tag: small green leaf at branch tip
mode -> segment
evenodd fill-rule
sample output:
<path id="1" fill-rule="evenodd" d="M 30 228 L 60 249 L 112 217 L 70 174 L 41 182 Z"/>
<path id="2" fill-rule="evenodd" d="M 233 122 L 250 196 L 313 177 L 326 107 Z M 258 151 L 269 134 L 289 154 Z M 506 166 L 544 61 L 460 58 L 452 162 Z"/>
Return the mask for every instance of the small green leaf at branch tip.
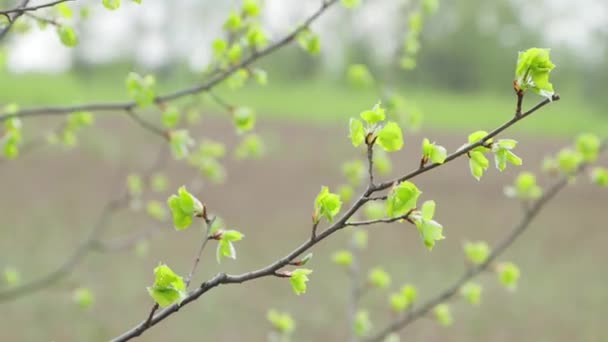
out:
<path id="1" fill-rule="evenodd" d="M 319 222 L 321 216 L 325 217 L 328 221 L 328 222 L 332 222 L 334 217 L 339 213 L 342 203 L 339 195 L 330 192 L 327 186 L 323 186 L 320 191 L 316 198 L 314 203 L 314 207 L 313 222 Z"/>
<path id="2" fill-rule="evenodd" d="M 522 160 L 511 151 L 517 145 L 517 141 L 510 139 L 499 139 L 498 141 L 492 144 L 492 151 L 495 157 L 495 164 L 496 168 L 500 171 L 504 171 L 508 162 L 514 165 L 522 165 Z"/>
<path id="3" fill-rule="evenodd" d="M 172 106 L 163 111 L 163 112 L 161 116 L 161 120 L 164 126 L 164 127 L 171 128 L 175 127 L 179 122 L 181 114 L 178 108 Z"/>
<path id="4" fill-rule="evenodd" d="M 110 10 L 114 10 L 120 7 L 121 1 L 119 0 L 102 0 L 102 3 L 104 7 Z"/>
<path id="5" fill-rule="evenodd" d="M 576 147 L 577 151 L 581 154 L 583 161 L 588 162 L 594 162 L 597 158 L 599 153 L 601 142 L 599 138 L 595 134 L 586 133 L 578 136 L 576 140 Z"/>
<path id="6" fill-rule="evenodd" d="M 258 159 L 262 157 L 265 153 L 265 147 L 264 143 L 262 139 L 259 135 L 255 134 L 248 134 L 242 138 L 240 143 L 237 146 L 234 151 L 235 158 L 240 160 L 245 159 Z"/>
<path id="7" fill-rule="evenodd" d="M 347 73 L 347 79 L 351 85 L 360 88 L 364 88 L 372 86 L 374 83 L 374 78 L 369 70 L 366 65 L 362 64 L 352 64 L 348 66 Z"/>
<path id="8" fill-rule="evenodd" d="M 253 17 L 257 16 L 260 12 L 260 6 L 258 0 L 244 0 L 242 6 L 243 13 L 247 16 Z"/>
<path id="9" fill-rule="evenodd" d="M 182 230 L 187 228 L 192 222 L 193 216 L 205 214 L 205 209 L 201 202 L 198 199 L 188 192 L 184 185 L 178 189 L 178 194 L 170 196 L 167 201 L 167 203 L 172 213 L 173 223 L 176 230 Z"/>
<path id="10" fill-rule="evenodd" d="M 444 326 L 449 326 L 453 324 L 453 319 L 449 306 L 446 304 L 439 304 L 433 309 L 433 313 L 437 322 L 441 325 Z"/>
<path id="11" fill-rule="evenodd" d="M 147 288 L 149 294 L 157 304 L 163 307 L 167 306 L 176 302 L 180 302 L 186 297 L 186 287 L 183 278 L 175 273 L 165 264 L 161 264 L 154 269 L 155 279 L 153 285 Z"/>
<path id="12" fill-rule="evenodd" d="M 234 11 L 231 11 L 228 15 L 228 16 L 224 22 L 224 29 L 228 30 L 229 31 L 235 31 L 239 29 L 241 27 L 242 23 L 241 16 L 238 12 Z"/>
<path id="13" fill-rule="evenodd" d="M 89 309 L 94 303 L 94 296 L 91 290 L 87 288 L 83 287 L 82 287 L 75 289 L 72 296 L 73 301 L 81 308 L 84 309 Z"/>
<path id="14" fill-rule="evenodd" d="M 357 7 L 361 2 L 361 0 L 340 0 L 341 4 L 346 8 L 350 8 L 349 9 Z"/>
<path id="15" fill-rule="evenodd" d="M 373 326 L 371 321 L 369 317 L 369 313 L 365 310 L 358 310 L 355 316 L 353 330 L 356 336 L 363 337 L 369 334 Z"/>
<path id="16" fill-rule="evenodd" d="M 388 217 L 396 217 L 404 214 L 417 207 L 417 201 L 422 192 L 417 188 L 415 184 L 409 181 L 404 181 L 392 187 L 387 196 L 386 205 L 387 206 L 386 211 Z"/>
<path id="17" fill-rule="evenodd" d="M 538 94 L 551 100 L 554 94 L 553 86 L 549 81 L 549 73 L 556 66 L 550 61 L 549 54 L 551 49 L 531 48 L 527 50 L 519 53 L 515 73 L 515 90 L 523 92 L 528 89 L 531 89 Z"/>
<path id="18" fill-rule="evenodd" d="M 154 76 L 150 75 L 142 76 L 134 72 L 130 72 L 126 78 L 125 83 L 129 96 L 136 102 L 138 106 L 143 107 L 147 106 L 153 103 L 156 95 L 155 90 L 156 81 Z"/>
<path id="19" fill-rule="evenodd" d="M 346 250 L 339 250 L 332 255 L 332 261 L 337 264 L 341 266 L 348 266 L 352 264 L 353 258 L 353 254 Z"/>
<path id="20" fill-rule="evenodd" d="M 241 134 L 250 131 L 254 128 L 255 122 L 255 114 L 252 108 L 246 107 L 238 107 L 233 114 L 233 121 L 238 133 Z"/>
<path id="21" fill-rule="evenodd" d="M 57 27 L 57 33 L 62 44 L 68 47 L 73 47 L 77 45 L 78 43 L 78 38 L 72 26 L 71 26 L 63 24 Z"/>
<path id="22" fill-rule="evenodd" d="M 422 144 L 422 154 L 424 159 L 429 160 L 433 163 L 442 164 L 444 163 L 447 156 L 447 150 L 442 146 L 436 145 L 435 143 L 431 143 L 429 139 L 425 138 Z"/>
<path id="23" fill-rule="evenodd" d="M 538 186 L 536 182 L 536 178 L 534 174 L 530 172 L 521 172 L 517 177 L 513 186 L 509 186 L 505 188 L 505 194 L 508 197 L 513 197 L 521 199 L 535 199 L 539 198 L 542 194 L 542 189 Z"/>
<path id="24" fill-rule="evenodd" d="M 9 286 L 15 286 L 19 284 L 20 282 L 20 275 L 18 271 L 15 268 L 11 267 L 7 267 L 3 270 L 3 274 L 4 282 Z"/>
<path id="25" fill-rule="evenodd" d="M 227 257 L 232 259 L 236 259 L 236 251 L 234 247 L 233 242 L 242 240 L 244 236 L 241 232 L 234 230 L 227 230 L 223 231 L 215 232 L 215 235 L 218 235 L 218 244 L 216 254 L 217 262 L 220 263 L 222 257 Z"/>
<path id="26" fill-rule="evenodd" d="M 591 178 L 594 184 L 604 187 L 608 187 L 608 168 L 598 167 L 595 168 L 591 170 Z"/>
<path id="27" fill-rule="evenodd" d="M 285 312 L 280 312 L 274 309 L 270 309 L 267 314 L 267 319 L 275 330 L 284 335 L 290 335 L 294 331 L 296 326 L 295 322 L 289 313 Z"/>
<path id="28" fill-rule="evenodd" d="M 475 179 L 480 180 L 483 175 L 484 171 L 488 169 L 489 165 L 489 161 L 481 151 L 476 151 L 474 150 L 468 153 L 469 157 L 469 165 L 471 173 Z"/>
<path id="29" fill-rule="evenodd" d="M 307 269 L 301 268 L 302 269 L 297 269 L 291 272 L 289 279 L 293 290 L 296 295 L 300 295 L 305 293 L 307 289 L 307 283 L 309 280 L 308 276 L 313 272 L 311 269 Z"/>
<path id="30" fill-rule="evenodd" d="M 298 263 L 298 266 L 303 266 L 307 264 L 312 258 L 313 257 L 313 253 L 308 253 L 308 254 L 301 258 Z"/>
<path id="31" fill-rule="evenodd" d="M 512 291 L 516 290 L 517 284 L 520 277 L 520 271 L 518 267 L 514 264 L 510 262 L 500 263 L 497 267 L 497 271 L 499 280 L 501 284 L 507 288 L 508 290 Z"/>
<path id="32" fill-rule="evenodd" d="M 367 123 L 372 125 L 384 120 L 386 116 L 385 113 L 385 109 L 383 108 L 382 107 L 380 103 L 377 103 L 371 110 L 367 110 L 360 113 L 360 117 Z"/>
<path id="33" fill-rule="evenodd" d="M 397 123 L 393 122 L 387 122 L 377 133 L 377 142 L 384 150 L 388 152 L 397 151 L 401 149 L 403 145 L 403 138 L 402 131 L 400 127 Z"/>
<path id="34" fill-rule="evenodd" d="M 258 49 L 264 47 L 268 42 L 266 34 L 259 25 L 251 25 L 248 30 L 246 34 L 246 38 L 248 43 L 251 48 Z"/>
<path id="35" fill-rule="evenodd" d="M 400 289 L 400 293 L 409 301 L 407 302 L 413 303 L 415 300 L 417 296 L 417 291 L 416 287 L 410 284 L 406 284 Z"/>
<path id="36" fill-rule="evenodd" d="M 375 267 L 371 269 L 368 275 L 368 280 L 369 284 L 370 284 L 376 288 L 381 289 L 385 289 L 389 287 L 391 282 L 391 277 L 383 268 L 379 267 Z"/>
<path id="37" fill-rule="evenodd" d="M 425 201 L 422 206 L 420 211 L 413 212 L 410 217 L 414 222 L 419 232 L 424 245 L 431 251 L 436 242 L 445 238 L 442 233 L 444 227 L 433 219 L 436 205 L 434 201 L 430 200 L 431 201 Z"/>
<path id="38" fill-rule="evenodd" d="M 460 290 L 460 294 L 471 304 L 476 306 L 480 304 L 481 299 L 482 287 L 478 283 L 468 282 L 462 286 Z"/>
<path id="39" fill-rule="evenodd" d="M 296 39 L 300 47 L 311 55 L 318 55 L 321 49 L 321 43 L 319 35 L 315 33 L 308 29 L 306 29 L 299 32 Z"/>
<path id="40" fill-rule="evenodd" d="M 484 263 L 490 254 L 490 247 L 485 241 L 481 241 L 473 242 L 468 241 L 464 243 L 463 247 L 467 260 L 473 264 L 478 265 Z"/>
<path id="41" fill-rule="evenodd" d="M 355 118 L 351 118 L 349 124 L 349 137 L 354 147 L 358 147 L 365 139 L 365 130 L 364 130 L 362 122 L 358 119 Z"/>
<path id="42" fill-rule="evenodd" d="M 73 16 L 73 12 L 71 8 L 69 7 L 67 3 L 63 2 L 55 5 L 54 8 L 58 13 L 60 16 L 67 19 L 72 17 Z"/>

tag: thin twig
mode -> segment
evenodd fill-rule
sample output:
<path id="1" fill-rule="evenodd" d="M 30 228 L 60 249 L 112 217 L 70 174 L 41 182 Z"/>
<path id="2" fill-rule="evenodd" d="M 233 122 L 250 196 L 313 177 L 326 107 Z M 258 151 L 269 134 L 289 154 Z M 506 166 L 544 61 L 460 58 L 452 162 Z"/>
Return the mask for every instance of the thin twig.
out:
<path id="1" fill-rule="evenodd" d="M 150 132 L 161 137 L 166 140 L 169 140 L 169 135 L 166 131 L 159 127 L 143 119 L 135 113 L 133 109 L 127 109 L 126 114 L 141 127 Z"/>
<path id="2" fill-rule="evenodd" d="M 6 15 L 14 13 L 21 14 L 28 12 L 36 11 L 43 8 L 52 7 L 61 3 L 65 2 L 76 1 L 74 0 L 58 0 L 51 2 L 47 3 L 33 6 L 25 7 L 27 6 L 19 6 L 12 9 L 4 10 L 0 10 L 0 15 Z"/>
<path id="3" fill-rule="evenodd" d="M 211 219 L 205 219 L 206 228 L 205 233 L 202 240 L 203 240 L 197 253 L 190 272 L 187 276 L 185 281 L 186 289 L 189 287 L 190 283 L 200 261 L 203 252 L 210 239 L 210 234 L 211 228 L 216 218 L 215 216 Z"/>
<path id="4" fill-rule="evenodd" d="M 9 22 L 0 32 L 0 41 L 2 41 L 10 31 L 15 23 L 24 13 L 23 10 L 28 7 L 27 6 L 30 0 L 22 0 L 21 4 L 16 8 L 18 12 L 13 12 L 16 14 L 11 18 L 10 14 L 6 13 L 2 14 L 7 18 L 8 18 Z"/>
<path id="5" fill-rule="evenodd" d="M 375 144 L 371 143 L 367 145 L 367 149 L 368 169 L 369 183 L 370 187 L 375 188 L 374 181 L 373 158 L 373 149 L 374 145 Z"/>

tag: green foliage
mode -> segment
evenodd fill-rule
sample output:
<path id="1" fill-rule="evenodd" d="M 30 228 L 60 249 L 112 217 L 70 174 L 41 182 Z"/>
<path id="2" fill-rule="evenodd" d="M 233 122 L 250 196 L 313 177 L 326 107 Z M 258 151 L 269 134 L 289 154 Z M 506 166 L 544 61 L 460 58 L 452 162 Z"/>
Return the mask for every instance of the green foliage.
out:
<path id="1" fill-rule="evenodd" d="M 573 150 L 569 148 L 564 148 L 558 153 L 557 158 L 557 164 L 560 171 L 568 175 L 572 174 L 576 171 L 583 160 L 583 156 L 577 151 Z"/>
<path id="2" fill-rule="evenodd" d="M 162 192 L 166 191 L 168 187 L 169 181 L 165 175 L 161 173 L 157 173 L 152 176 L 151 181 L 151 186 L 154 192 Z"/>
<path id="3" fill-rule="evenodd" d="M 516 87 L 523 91 L 530 89 L 544 97 L 551 99 L 554 94 L 553 86 L 549 81 L 549 73 L 555 66 L 550 60 L 549 55 L 550 51 L 549 49 L 531 48 L 519 53 L 516 67 L 515 76 Z"/>
<path id="4" fill-rule="evenodd" d="M 241 46 L 237 43 L 235 43 L 228 49 L 227 53 L 227 57 L 230 62 L 234 63 L 238 62 L 241 58 L 242 54 L 242 50 Z"/>
<path id="5" fill-rule="evenodd" d="M 314 272 L 310 269 L 299 268 L 291 272 L 289 279 L 293 290 L 296 295 L 299 295 L 305 293 L 307 289 L 307 283 L 309 280 L 308 275 Z"/>
<path id="6" fill-rule="evenodd" d="M 433 219 L 435 210 L 435 201 L 425 201 L 422 206 L 421 210 L 412 217 L 424 244 L 430 251 L 435 246 L 435 242 L 445 238 L 442 233 L 444 227 Z"/>
<path id="7" fill-rule="evenodd" d="M 10 267 L 6 267 L 3 272 L 3 274 L 4 282 L 9 286 L 15 286 L 19 284 L 20 280 L 20 275 L 16 268 Z"/>
<path id="8" fill-rule="evenodd" d="M 162 222 L 166 220 L 167 216 L 167 212 L 165 206 L 159 201 L 153 200 L 151 200 L 147 202 L 146 207 L 146 213 L 154 219 Z"/>
<path id="9" fill-rule="evenodd" d="M 155 89 L 156 81 L 153 75 L 147 75 L 143 77 L 138 74 L 134 72 L 130 72 L 126 78 L 125 83 L 129 96 L 136 102 L 138 106 L 143 107 L 147 106 L 153 103 L 155 99 L 156 93 Z"/>
<path id="10" fill-rule="evenodd" d="M 489 160 L 484 156 L 483 152 L 476 151 L 472 151 L 468 153 L 469 157 L 469 165 L 471 173 L 479 182 L 485 170 L 487 170 L 489 166 Z"/>
<path id="11" fill-rule="evenodd" d="M 311 55 L 319 55 L 321 47 L 320 37 L 315 33 L 308 29 L 304 29 L 298 33 L 296 39 L 300 47 Z"/>
<path id="12" fill-rule="evenodd" d="M 227 78 L 226 82 L 229 88 L 233 90 L 236 90 L 242 88 L 245 84 L 249 77 L 249 73 L 246 69 L 240 68 L 242 69 L 239 69 Z"/>
<path id="13" fill-rule="evenodd" d="M 54 8 L 60 16 L 67 19 L 72 17 L 73 16 L 73 12 L 71 8 L 69 7 L 67 3 L 63 2 L 62 3 L 56 4 L 54 7 Z"/>
<path id="14" fill-rule="evenodd" d="M 81 287 L 76 289 L 75 289 L 72 296 L 73 301 L 83 309 L 87 309 L 91 307 L 94 303 L 94 296 L 91 290 L 87 288 Z"/>
<path id="15" fill-rule="evenodd" d="M 377 103 L 371 110 L 367 110 L 360 113 L 360 117 L 367 123 L 372 125 L 384 120 L 385 118 L 385 112 L 384 108 L 381 107 L 380 103 Z"/>
<path id="16" fill-rule="evenodd" d="M 345 184 L 344 184 L 340 186 L 339 185 L 337 193 L 344 202 L 348 202 L 353 198 L 354 194 L 354 190 L 352 186 Z"/>
<path id="17" fill-rule="evenodd" d="M 462 286 L 460 290 L 460 293 L 470 304 L 475 305 L 479 305 L 481 300 L 482 287 L 478 283 L 468 282 Z"/>
<path id="18" fill-rule="evenodd" d="M 171 211 L 173 222 L 175 229 L 180 230 L 186 229 L 192 222 L 193 217 L 204 213 L 205 209 L 201 202 L 198 199 L 188 192 L 184 185 L 178 189 L 178 193 L 176 195 L 172 195 L 168 198 L 167 203 Z"/>
<path id="19" fill-rule="evenodd" d="M 365 131 L 362 123 L 359 119 L 351 118 L 349 124 L 349 137 L 354 147 L 357 147 L 364 141 L 366 137 Z"/>
<path id="20" fill-rule="evenodd" d="M 254 128 L 255 122 L 255 114 L 252 108 L 246 107 L 239 107 L 234 110 L 233 117 L 233 121 L 238 133 L 241 134 L 250 131 Z"/>
<path id="21" fill-rule="evenodd" d="M 172 128 L 176 126 L 179 122 L 181 114 L 178 108 L 171 106 L 164 110 L 161 116 L 161 120 L 164 126 L 168 128 Z"/>
<path id="22" fill-rule="evenodd" d="M 241 28 L 242 23 L 240 14 L 239 13 L 235 11 L 231 11 L 226 19 L 224 23 L 224 28 L 229 31 L 236 31 Z"/>
<path id="23" fill-rule="evenodd" d="M 495 165 L 498 170 L 503 171 L 506 169 L 507 162 L 508 162 L 514 165 L 522 165 L 522 160 L 511 151 L 517 145 L 517 141 L 510 139 L 500 139 L 492 145 L 492 151 L 495 157 Z"/>
<path id="24" fill-rule="evenodd" d="M 410 284 L 403 285 L 400 291 L 403 296 L 411 303 L 416 299 L 417 295 L 417 290 L 414 286 Z"/>
<path id="25" fill-rule="evenodd" d="M 194 146 L 194 140 L 191 138 L 188 130 L 183 129 L 181 130 L 174 130 L 169 132 L 169 144 L 174 158 L 178 159 L 182 159 L 188 156 L 190 147 Z"/>
<path id="26" fill-rule="evenodd" d="M 358 186 L 361 182 L 361 180 L 365 177 L 366 173 L 364 162 L 358 159 L 353 160 L 342 163 L 342 172 L 347 179 L 350 184 L 354 186 Z"/>
<path id="27" fill-rule="evenodd" d="M 601 143 L 600 139 L 594 134 L 587 133 L 579 135 L 576 141 L 576 147 L 577 151 L 581 154 L 583 161 L 588 162 L 593 162 L 597 159 Z"/>
<path id="28" fill-rule="evenodd" d="M 266 45 L 268 41 L 266 34 L 259 25 L 251 25 L 248 29 L 246 36 L 247 41 L 249 45 L 254 48 L 261 48 Z"/>
<path id="29" fill-rule="evenodd" d="M 78 37 L 72 26 L 64 24 L 57 26 L 57 33 L 62 44 L 68 47 L 73 47 L 77 45 L 78 43 Z"/>
<path id="30" fill-rule="evenodd" d="M 84 111 L 79 111 L 68 114 L 66 122 L 61 131 L 56 134 L 52 133 L 46 139 L 51 143 L 62 142 L 65 146 L 70 147 L 75 146 L 77 142 L 77 132 L 83 128 L 92 125 L 94 119 L 92 113 Z"/>
<path id="31" fill-rule="evenodd" d="M 120 7 L 121 1 L 119 0 L 102 0 L 102 2 L 103 6 L 110 10 L 114 10 Z"/>
<path id="32" fill-rule="evenodd" d="M 392 187 L 387 196 L 387 205 L 386 212 L 389 217 L 396 217 L 404 214 L 417 207 L 417 199 L 422 193 L 416 186 L 414 183 L 408 181 L 404 181 Z"/>
<path id="33" fill-rule="evenodd" d="M 342 203 L 339 195 L 332 193 L 330 193 L 328 187 L 323 186 L 316 198 L 314 204 L 313 222 L 317 224 L 322 216 L 326 218 L 328 222 L 332 222 L 335 215 L 339 213 Z"/>
<path id="34" fill-rule="evenodd" d="M 266 71 L 262 69 L 257 68 L 253 70 L 252 75 L 252 76 L 257 83 L 262 86 L 267 85 L 268 81 L 268 75 Z"/>
<path id="35" fill-rule="evenodd" d="M 137 174 L 132 173 L 128 175 L 127 180 L 127 188 L 130 196 L 133 197 L 139 197 L 143 192 L 144 187 L 143 182 L 140 176 Z"/>
<path id="36" fill-rule="evenodd" d="M 530 172 L 521 172 L 517 177 L 513 186 L 505 187 L 505 194 L 509 197 L 516 197 L 520 199 L 535 199 L 539 198 L 542 194 L 542 189 L 538 186 L 536 182 L 536 178 L 534 174 Z"/>
<path id="37" fill-rule="evenodd" d="M 337 264 L 341 266 L 347 266 L 351 265 L 353 260 L 353 257 L 352 253 L 347 250 L 339 250 L 332 255 L 332 261 Z"/>
<path id="38" fill-rule="evenodd" d="M 484 263 L 488 257 L 490 253 L 490 248 L 488 244 L 484 241 L 470 242 L 468 241 L 464 243 L 463 247 L 467 260 L 473 264 L 478 265 Z"/>
<path id="39" fill-rule="evenodd" d="M 449 326 L 453 324 L 453 319 L 449 306 L 446 304 L 439 304 L 433 309 L 433 313 L 437 322 L 441 325 L 444 326 Z"/>
<path id="40" fill-rule="evenodd" d="M 242 240 L 244 235 L 238 231 L 234 230 L 225 230 L 214 233 L 220 236 L 218 238 L 218 243 L 216 253 L 216 257 L 219 264 L 222 257 L 226 257 L 236 259 L 236 251 L 234 247 L 233 242 Z"/>
<path id="41" fill-rule="evenodd" d="M 19 154 L 19 146 L 22 141 L 22 136 L 21 132 L 22 126 L 21 121 L 17 118 L 11 118 L 6 120 L 4 124 L 5 128 L 5 132 L 4 136 L 0 140 L 0 146 L 2 149 L 2 154 L 8 159 L 12 159 L 16 158 Z M 9 114 L 18 110 L 18 107 L 15 105 L 8 105 L 5 110 L 5 113 Z"/>
<path id="42" fill-rule="evenodd" d="M 377 133 L 377 142 L 384 150 L 389 152 L 394 151 L 400 150 L 403 145 L 403 139 L 402 132 L 400 127 L 397 123 L 393 122 L 387 122 Z"/>
<path id="43" fill-rule="evenodd" d="M 422 144 L 422 155 L 425 160 L 430 160 L 432 163 L 443 164 L 447 156 L 447 150 L 443 146 L 439 146 L 434 143 L 431 143 L 429 139 L 425 138 Z"/>
<path id="44" fill-rule="evenodd" d="M 417 295 L 417 290 L 413 285 L 407 284 L 401 288 L 399 292 L 391 294 L 389 298 L 389 304 L 391 308 L 394 312 L 402 312 L 409 308 L 413 303 Z"/>
<path id="45" fill-rule="evenodd" d="M 600 186 L 604 187 L 608 186 L 608 168 L 599 167 L 595 167 L 591 172 L 591 178 L 594 183 Z"/>
<path id="46" fill-rule="evenodd" d="M 154 269 L 155 278 L 153 285 L 147 288 L 149 294 L 157 304 L 163 307 L 167 306 L 175 302 L 180 302 L 186 297 L 186 287 L 182 277 L 173 272 L 166 264 L 161 264 Z"/>
<path id="47" fill-rule="evenodd" d="M 242 138 L 240 142 L 235 149 L 235 157 L 238 159 L 255 158 L 259 158 L 263 156 L 265 152 L 264 144 L 262 140 L 258 135 L 254 134 L 248 134 Z"/>
<path id="48" fill-rule="evenodd" d="M 369 70 L 366 65 L 362 64 L 352 64 L 348 66 L 347 73 L 347 78 L 350 84 L 357 87 L 371 87 L 374 83 L 374 78 Z"/>
<path id="49" fill-rule="evenodd" d="M 353 330 L 356 336 L 362 337 L 367 335 L 372 329 L 372 324 L 367 311 L 363 310 L 358 310 L 355 316 Z"/>
<path id="50" fill-rule="evenodd" d="M 242 10 L 244 14 L 244 15 L 252 17 L 259 15 L 260 11 L 260 7 L 258 1 L 259 0 L 244 0 L 242 6 Z"/>
<path id="51" fill-rule="evenodd" d="M 376 268 L 371 269 L 368 275 L 368 282 L 373 286 L 380 289 L 385 289 L 389 287 L 391 282 L 391 277 L 383 268 L 379 267 L 374 267 Z"/>
<path id="52" fill-rule="evenodd" d="M 436 12 L 439 6 L 439 0 L 422 0 L 422 3 L 421 1 L 422 8 L 425 14 L 432 14 Z"/>
<path id="53" fill-rule="evenodd" d="M 498 276 L 500 283 L 510 290 L 515 290 L 517 286 L 517 283 L 520 277 L 520 271 L 518 267 L 514 264 L 510 262 L 506 262 L 499 264 L 497 268 Z"/>
<path id="54" fill-rule="evenodd" d="M 296 326 L 295 322 L 290 314 L 286 312 L 280 312 L 274 309 L 270 309 L 267 314 L 267 319 L 271 324 L 274 329 L 283 335 L 290 335 L 294 331 Z"/>
<path id="55" fill-rule="evenodd" d="M 350 9 L 351 8 L 357 7 L 361 2 L 361 0 L 340 0 L 341 4 L 345 7 Z"/>

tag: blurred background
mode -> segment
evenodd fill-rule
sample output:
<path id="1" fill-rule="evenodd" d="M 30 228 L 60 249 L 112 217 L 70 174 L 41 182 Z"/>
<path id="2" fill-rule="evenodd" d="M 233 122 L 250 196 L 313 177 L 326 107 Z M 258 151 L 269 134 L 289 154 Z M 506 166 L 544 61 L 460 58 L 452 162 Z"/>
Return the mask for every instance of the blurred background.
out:
<path id="1" fill-rule="evenodd" d="M 512 87 L 517 52 L 534 46 L 550 48 L 553 62 L 552 83 L 562 98 L 518 124 L 504 136 L 520 140 L 517 151 L 524 161 L 523 169 L 539 172 L 543 157 L 559 150 L 584 131 L 606 136 L 608 125 L 605 90 L 608 74 L 608 2 L 601 0 L 557 1 L 483 0 L 441 1 L 437 12 L 425 18 L 414 70 L 403 70 L 398 63 L 409 13 L 419 5 L 416 1 L 364 1 L 354 11 L 335 6 L 311 27 L 322 38 L 320 55 L 311 56 L 293 44 L 255 63 L 268 72 L 269 85 L 248 84 L 237 91 L 221 84 L 216 92 L 232 104 L 253 107 L 258 117 L 257 131 L 264 140 L 266 153 L 262 159 L 238 160 L 231 154 L 239 139 L 222 108 L 205 96 L 198 96 L 190 128 L 193 138 L 211 138 L 227 144 L 228 156 L 223 161 L 227 182 L 217 185 L 186 165 L 173 162 L 164 170 L 170 184 L 164 193 L 145 192 L 144 198 L 163 201 L 181 185 L 185 184 L 228 224 L 247 235 L 237 246 L 239 259 L 218 263 L 209 247 L 194 281 L 198 283 L 220 271 L 238 273 L 261 267 L 290 251 L 307 238 L 313 199 L 321 185 L 337 186 L 346 182 L 340 168 L 343 162 L 365 156 L 349 142 L 347 121 L 389 94 L 400 95 L 412 126 L 405 135 L 406 149 L 389 155 L 394 163 L 385 180 L 417 167 L 420 142 L 425 136 L 454 151 L 472 131 L 492 129 L 510 118 L 516 105 Z M 141 5 L 127 1 L 117 11 L 107 11 L 98 0 L 69 2 L 75 13 L 71 19 L 80 39 L 75 48 L 64 48 L 53 28 L 39 29 L 34 21 L 24 20 L 1 44 L 0 103 L 28 106 L 128 100 L 123 80 L 128 72 L 155 73 L 160 94 L 206 80 L 204 72 L 212 58 L 211 41 L 222 34 L 222 25 L 229 11 L 238 7 L 240 1 L 144 0 Z M 464 301 L 452 303 L 455 325 L 441 328 L 431 319 L 423 319 L 401 333 L 405 341 L 602 341 L 606 335 L 603 324 L 608 302 L 608 274 L 601 269 L 608 237 L 603 216 L 608 196 L 583 177 L 547 207 L 531 228 L 501 259 L 518 263 L 523 275 L 516 293 L 504 291 L 490 272 L 479 277 L 484 289 L 481 306 L 472 308 Z M 144 171 L 155 159 L 164 142 L 119 115 L 103 114 L 80 136 L 78 149 L 47 145 L 12 161 L 0 161 L 0 268 L 13 267 L 19 271 L 22 283 L 39 277 L 61 264 L 87 235 L 106 202 L 123 191 L 128 173 Z M 1 305 L 0 339 L 7 341 L 102 341 L 125 331 L 147 315 L 151 301 L 144 288 L 153 282 L 152 270 L 161 260 L 186 275 L 198 245 L 199 230 L 176 233 L 169 223 L 160 224 L 134 209 L 116 214 L 103 236 L 109 240 L 156 226 L 160 230 L 142 247 L 109 253 L 91 253 L 71 274 L 43 291 Z M 393 277 L 392 290 L 407 282 L 417 285 L 421 299 L 429 298 L 456 279 L 465 268 L 461 244 L 466 240 L 498 241 L 519 221 L 520 204 L 503 196 L 503 189 L 520 170 L 514 167 L 501 174 L 491 168 L 480 183 L 470 176 L 466 160 L 459 160 L 416 179 L 424 198 L 438 202 L 437 219 L 444 225 L 446 238 L 428 253 L 411 226 L 394 225 L 370 227 L 369 247 L 362 255 L 363 270 L 381 264 Z M 264 341 L 271 328 L 264 317 L 269 307 L 292 313 L 297 322 L 294 341 L 345 340 L 348 275 L 330 261 L 332 252 L 348 246 L 349 233 L 339 234 L 315 248 L 309 292 L 296 298 L 286 281 L 265 278 L 242 286 L 220 286 L 143 336 L 141 340 Z M 320 1 L 264 0 L 260 20 L 271 41 L 279 39 L 319 7 Z M 370 310 L 373 325 L 379 329 L 390 321 L 386 292 L 377 290 L 365 297 L 361 305 Z M 62 118 L 24 119 L 24 137 L 26 141 L 59 124 Z M 352 86 L 348 76 L 353 64 L 365 64 L 374 78 L 371 87 Z M 95 304 L 86 311 L 71 302 L 74 288 L 88 286 L 95 295 Z M 526 96 L 526 109 L 542 99 L 531 93 Z M 159 121 L 158 111 L 142 113 L 149 121 Z M 88 5 L 87 20 L 79 18 L 79 6 Z M 1 9 L 14 7 L 14 1 L 0 1 Z M 542 186 L 553 182 L 548 176 L 539 176 Z"/>

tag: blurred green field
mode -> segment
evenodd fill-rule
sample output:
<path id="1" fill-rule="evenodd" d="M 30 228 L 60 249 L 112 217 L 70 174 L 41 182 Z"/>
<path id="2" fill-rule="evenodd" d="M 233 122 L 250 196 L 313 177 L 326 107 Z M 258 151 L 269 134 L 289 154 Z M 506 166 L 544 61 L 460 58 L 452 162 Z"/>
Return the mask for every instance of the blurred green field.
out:
<path id="1" fill-rule="evenodd" d="M 277 118 L 298 122 L 345 123 L 349 118 L 374 105 L 380 99 L 375 89 L 353 89 L 338 82 L 326 80 L 299 80 L 292 82 L 282 79 L 276 82 L 271 81 L 267 86 L 250 85 L 235 91 L 222 87 L 216 92 L 233 104 L 253 107 L 262 117 Z M 508 81 L 503 94 L 470 92 L 457 93 L 427 89 L 405 88 L 392 90 L 406 98 L 406 106 L 413 106 L 424 114 L 423 121 L 427 128 L 458 132 L 492 128 L 509 119 L 514 111 L 514 97 Z M 52 75 L 26 74 L 21 75 L 5 74 L 0 79 L 0 102 L 7 103 L 14 102 L 23 106 L 51 104 L 72 104 L 87 102 L 127 100 L 123 74 L 111 69 L 107 72 L 96 72 L 91 75 L 78 77 L 73 74 Z M 608 131 L 608 114 L 584 102 L 576 89 L 561 91 L 562 100 L 514 127 L 515 131 L 544 135 L 565 135 L 583 131 L 602 133 Z M 159 82 L 159 93 L 174 90 L 197 82 L 191 78 L 179 77 Z M 530 107 L 543 99 L 531 92 L 526 99 L 524 108 Z M 214 112 L 220 112 L 221 108 L 202 96 L 202 106 Z"/>

